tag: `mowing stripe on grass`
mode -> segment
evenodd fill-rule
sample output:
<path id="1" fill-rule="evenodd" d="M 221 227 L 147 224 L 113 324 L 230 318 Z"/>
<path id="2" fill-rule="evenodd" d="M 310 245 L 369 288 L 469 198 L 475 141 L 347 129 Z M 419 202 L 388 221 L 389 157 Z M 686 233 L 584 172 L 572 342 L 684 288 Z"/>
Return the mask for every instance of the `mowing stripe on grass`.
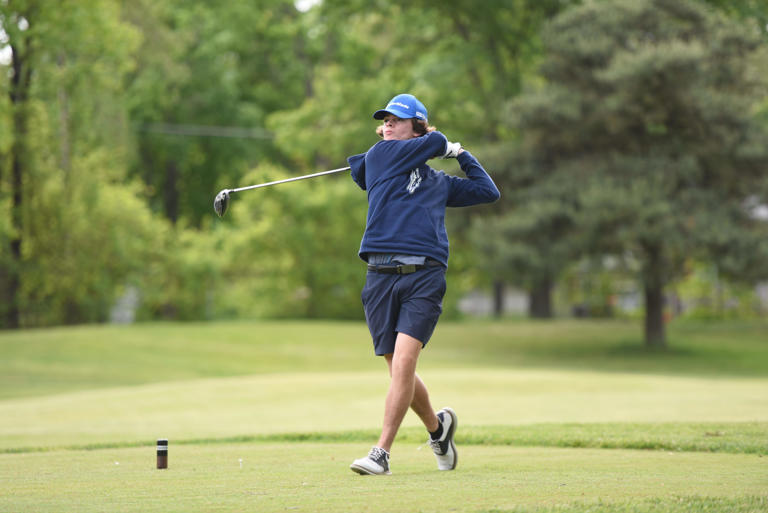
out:
<path id="1" fill-rule="evenodd" d="M 364 322 L 304 321 L 225 321 L 204 323 L 142 323 L 131 325 L 94 325 L 31 330 L 0 331 L 0 398 L 40 397 L 51 394 L 201 378 L 325 370 L 332 373 L 351 369 L 380 370 L 382 363 L 371 357 L 369 334 Z M 768 373 L 767 319 L 723 322 L 676 321 L 669 324 L 669 350 L 649 351 L 642 342 L 642 325 L 636 320 L 583 320 L 560 319 L 548 322 L 524 320 L 441 322 L 422 360 L 430 368 L 487 368 L 540 367 L 561 369 L 694 376 L 751 377 L 764 378 Z"/>
<path id="2" fill-rule="evenodd" d="M 177 440 L 306 432 L 341 432 L 380 428 L 382 398 L 386 393 L 388 380 L 383 372 L 329 372 L 277 374 L 185 381 L 67 393 L 42 397 L 0 400 L 0 448 L 75 445 L 149 440 L 165 437 Z M 426 368 L 420 374 L 428 384 L 436 406 L 450 405 L 459 414 L 461 425 L 492 426 L 580 423 L 709 423 L 768 422 L 768 379 L 744 378 L 688 378 L 634 374 L 581 372 L 540 369 L 463 369 L 445 370 Z M 402 427 L 422 427 L 417 415 L 408 414 Z"/>
<path id="3" fill-rule="evenodd" d="M 753 422 L 748 423 L 637 423 L 541 424 L 517 426 L 463 426 L 457 434 L 457 444 L 465 445 L 622 449 L 659 450 L 682 452 L 708 452 L 768 455 L 768 442 L 764 434 L 768 431 L 768 422 Z M 183 439 L 171 441 L 172 445 L 200 445 L 246 443 L 304 442 L 320 443 L 371 442 L 378 438 L 378 429 L 329 432 L 297 432 Z M 0 449 L 0 453 L 13 454 L 66 450 L 77 451 L 154 446 L 155 440 L 39 447 L 20 447 Z M 400 429 L 397 442 L 418 443 L 425 441 L 424 429 L 410 427 Z"/>

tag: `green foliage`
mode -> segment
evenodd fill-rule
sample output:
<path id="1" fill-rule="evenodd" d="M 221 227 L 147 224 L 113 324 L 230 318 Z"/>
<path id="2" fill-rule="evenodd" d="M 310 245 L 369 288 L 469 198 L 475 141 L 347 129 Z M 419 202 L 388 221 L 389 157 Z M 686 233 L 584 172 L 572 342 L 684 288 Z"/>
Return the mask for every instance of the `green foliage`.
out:
<path id="1" fill-rule="evenodd" d="M 54 324 L 104 320 L 117 291 L 137 268 L 147 246 L 151 246 L 159 221 L 151 218 L 136 186 L 124 180 L 125 120 L 119 98 L 124 73 L 133 66 L 132 55 L 138 40 L 136 32 L 120 22 L 117 2 L 34 2 L 0 5 L 0 22 L 7 33 L 13 71 L 6 70 L 2 91 L 7 92 L 0 113 L 4 125 L 11 126 L 12 144 L 2 147 L 0 187 L 8 230 L 0 237 L 3 264 L 9 271 L 4 287 L 16 280 L 12 298 L 2 298 L 22 310 L 21 325 Z M 7 251 L 10 238 L 21 247 L 20 256 Z"/>
<path id="2" fill-rule="evenodd" d="M 269 116 L 268 125 L 275 135 L 275 143 L 295 164 L 289 167 L 297 166 L 303 170 L 315 165 L 319 166 L 318 171 L 325 167 L 335 168 L 344 166 L 346 157 L 364 152 L 378 140 L 375 131 L 375 124 L 371 116 L 377 105 L 388 101 L 387 92 L 382 92 L 379 81 L 362 76 L 354 81 L 347 79 L 348 71 L 339 65 L 334 64 L 316 70 L 312 96 L 305 99 L 301 106 L 292 110 L 284 110 Z"/>
<path id="3" fill-rule="evenodd" d="M 633 317 L 639 314 L 630 307 L 621 307 L 621 296 L 636 297 L 635 285 L 629 276 L 627 269 L 623 268 L 617 259 L 608 257 L 602 258 L 592 258 L 586 257 L 576 263 L 568 267 L 562 275 L 556 295 L 562 306 L 566 305 L 571 309 L 566 313 L 579 317 Z"/>
<path id="4" fill-rule="evenodd" d="M 152 256 L 152 250 L 160 245 L 166 230 L 164 221 L 153 217 L 145 204 L 136 192 L 139 188 L 97 183 L 80 182 L 81 187 L 68 190 L 61 180 L 48 180 L 43 189 L 38 192 L 30 206 L 34 212 L 28 227 L 28 243 L 25 249 L 35 259 L 29 258 L 24 261 L 23 302 L 25 315 L 24 323 L 31 326 L 63 323 L 102 322 L 106 320 L 117 295 L 125 285 L 136 282 L 146 271 L 145 266 Z M 104 161 L 94 157 L 91 162 L 74 163 L 82 171 L 98 174 Z"/>
<path id="5" fill-rule="evenodd" d="M 546 30 L 547 54 L 542 70 L 548 82 L 543 88 L 533 88 L 513 103 L 514 124 L 523 134 L 523 151 L 537 176 L 526 185 L 534 191 L 520 197 L 527 215 L 546 221 L 552 214 L 535 209 L 541 196 L 552 195 L 553 183 L 558 185 L 559 215 L 571 223 L 563 232 L 551 229 L 544 233 L 555 247 L 568 237 L 566 247 L 585 254 L 614 254 L 635 271 L 650 297 L 646 319 L 651 323 L 646 335 L 648 343 L 663 343 L 659 290 L 683 276 L 685 262 L 692 254 L 716 260 L 728 275 L 748 279 L 767 275 L 765 245 L 768 224 L 752 217 L 746 206 L 753 195 L 765 190 L 766 130 L 752 117 L 768 84 L 757 70 L 765 67 L 767 53 L 757 34 L 744 33 L 740 25 L 709 13 L 692 3 L 658 0 L 641 2 L 617 1 L 610 10 L 600 3 L 589 3 L 559 15 Z M 526 240 L 522 245 L 542 248 L 526 263 L 531 270 L 552 258 L 545 243 L 532 245 Z"/>
<path id="6" fill-rule="evenodd" d="M 366 204 L 365 195 L 352 181 L 347 172 L 283 187 L 267 188 L 233 196 L 232 213 L 226 225 L 216 227 L 221 235 L 210 252 L 221 259 L 221 277 L 214 300 L 218 313 L 225 316 L 318 317 L 361 319 L 360 295 L 366 268 L 357 255 L 365 221 Z M 270 166 L 260 166 L 247 178 L 257 183 L 287 178 L 283 172 Z"/>
<path id="7" fill-rule="evenodd" d="M 157 246 L 150 246 L 151 250 L 135 285 L 140 293 L 140 306 L 137 315 L 140 320 L 155 319 L 199 320 L 213 318 L 213 292 L 222 264 L 213 250 L 214 238 L 210 233 L 185 229 L 177 226 L 168 230 Z"/>
<path id="8" fill-rule="evenodd" d="M 560 181 L 543 179 L 535 188 L 508 191 L 512 198 L 509 203 L 518 203 L 510 211 L 492 218 L 475 220 L 472 231 L 473 241 L 481 251 L 482 262 L 496 277 L 502 277 L 508 282 L 530 290 L 542 283 L 556 280 L 570 261 L 574 260 L 580 248 L 574 219 L 575 213 L 571 184 Z"/>
<path id="9" fill-rule="evenodd" d="M 703 3 L 708 4 L 725 13 L 730 17 L 742 20 L 747 23 L 752 23 L 757 32 L 768 38 L 768 5 L 761 0 L 702 0 Z"/>
<path id="10" fill-rule="evenodd" d="M 752 282 L 764 276 L 768 239 L 756 213 L 768 194 L 763 174 L 766 142 L 758 124 L 768 127 L 764 77 L 766 8 L 760 2 L 703 0 L 707 10 L 686 2 L 610 2 L 493 0 L 480 9 L 469 0 L 427 1 L 321 2 L 301 13 L 292 0 L 237 2 L 191 0 L 19 0 L 0 4 L 0 184 L 0 317 L 20 306 L 23 326 L 103 321 L 125 290 L 139 290 L 139 318 L 205 319 L 240 316 L 358 318 L 362 268 L 356 255 L 365 215 L 365 196 L 350 180 L 339 177 L 236 196 L 233 211 L 222 221 L 212 218 L 211 200 L 219 189 L 343 166 L 346 156 L 365 151 L 376 139 L 371 113 L 398 92 L 413 92 L 429 106 L 431 123 L 475 153 L 501 187 L 503 199 L 492 206 L 448 213 L 452 258 L 445 316 L 456 314 L 456 302 L 464 290 L 503 280 L 532 290 L 552 287 L 583 253 L 619 255 L 623 269 L 643 277 L 647 242 L 662 240 L 663 282 L 671 284 L 685 276 L 688 258 L 716 262 L 720 275 L 731 282 Z M 539 73 L 543 49 L 549 54 Z"/>
<path id="11" fill-rule="evenodd" d="M 765 313 L 762 309 L 753 287 L 738 283 L 732 283 L 723 278 L 716 265 L 692 262 L 685 279 L 675 286 L 675 292 L 686 307 L 684 313 L 685 317 L 701 319 L 742 319 L 759 318 Z"/>
<path id="12" fill-rule="evenodd" d="M 307 73 L 312 68 L 300 52 L 297 59 L 295 52 L 303 39 L 298 13 L 290 1 L 266 0 L 255 6 L 247 3 L 169 0 L 161 3 L 141 2 L 126 8 L 126 15 L 145 35 L 136 70 L 128 79 L 125 87 L 130 99 L 129 112 L 139 131 L 137 138 L 138 152 L 131 167 L 132 174 L 145 181 L 152 204 L 173 222 L 184 218 L 191 226 L 199 227 L 209 210 L 212 191 L 240 182 L 250 165 L 266 157 L 279 157 L 270 144 L 265 122 L 269 113 L 294 107 L 302 96 Z M 247 138 L 230 133 L 230 127 L 251 135 Z M 202 131 L 204 136 L 189 136 L 190 127 Z"/>

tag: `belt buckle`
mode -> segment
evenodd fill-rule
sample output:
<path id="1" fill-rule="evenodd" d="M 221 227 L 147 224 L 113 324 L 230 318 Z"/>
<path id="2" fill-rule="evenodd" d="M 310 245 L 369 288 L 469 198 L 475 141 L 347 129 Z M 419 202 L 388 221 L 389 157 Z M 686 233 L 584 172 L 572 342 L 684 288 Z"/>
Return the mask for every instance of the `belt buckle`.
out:
<path id="1" fill-rule="evenodd" d="M 414 273 L 417 269 L 416 265 L 414 264 L 405 264 L 397 266 L 397 270 L 398 274 L 409 274 Z"/>

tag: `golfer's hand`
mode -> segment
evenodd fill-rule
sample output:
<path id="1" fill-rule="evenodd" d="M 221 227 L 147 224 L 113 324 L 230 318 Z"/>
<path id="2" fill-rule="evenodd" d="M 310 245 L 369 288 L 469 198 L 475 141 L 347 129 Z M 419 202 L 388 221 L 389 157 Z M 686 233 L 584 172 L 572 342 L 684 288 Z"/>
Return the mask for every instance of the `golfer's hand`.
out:
<path id="1" fill-rule="evenodd" d="M 451 158 L 456 158 L 460 153 L 462 151 L 461 144 L 457 142 L 453 143 L 451 142 L 447 142 L 446 147 L 446 152 L 440 157 L 444 159 Z"/>

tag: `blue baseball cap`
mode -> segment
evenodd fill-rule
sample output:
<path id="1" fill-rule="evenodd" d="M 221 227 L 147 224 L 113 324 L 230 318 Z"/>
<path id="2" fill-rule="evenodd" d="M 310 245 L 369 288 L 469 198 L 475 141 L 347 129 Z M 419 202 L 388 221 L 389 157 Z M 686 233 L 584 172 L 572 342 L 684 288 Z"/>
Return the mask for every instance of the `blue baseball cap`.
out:
<path id="1" fill-rule="evenodd" d="M 373 115 L 373 119 L 382 119 L 388 114 L 392 114 L 402 119 L 417 118 L 427 122 L 427 110 L 424 106 L 415 96 L 408 94 L 400 94 L 391 99 L 385 108 L 377 111 Z"/>

